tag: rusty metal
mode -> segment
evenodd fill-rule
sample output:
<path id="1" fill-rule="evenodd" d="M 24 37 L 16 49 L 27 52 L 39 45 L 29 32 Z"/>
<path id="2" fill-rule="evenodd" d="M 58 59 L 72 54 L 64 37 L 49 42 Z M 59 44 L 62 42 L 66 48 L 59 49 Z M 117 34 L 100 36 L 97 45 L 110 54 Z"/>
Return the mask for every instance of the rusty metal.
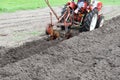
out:
<path id="1" fill-rule="evenodd" d="M 53 25 L 52 20 L 52 13 L 50 11 L 50 20 L 52 25 Z"/>
<path id="2" fill-rule="evenodd" d="M 58 22 L 60 22 L 65 16 L 67 12 L 66 10 L 65 13 L 59 18 Z"/>
<path id="3" fill-rule="evenodd" d="M 65 34 L 65 38 L 68 39 L 72 37 L 72 31 L 70 30 Z"/>
<path id="4" fill-rule="evenodd" d="M 67 39 L 71 37 L 71 31 L 69 31 L 68 27 L 72 25 L 72 20 L 70 19 L 71 17 L 70 18 L 71 12 L 70 14 L 70 9 L 68 6 L 67 8 L 63 15 L 59 18 L 55 12 L 50 5 L 48 0 L 45 0 L 46 3 L 52 12 L 51 14 L 51 11 L 50 14 L 50 21 L 51 21 L 49 25 L 48 23 L 48 26 L 46 30 L 47 34 L 48 33 L 50 40 L 52 40 L 56 39 L 60 37 L 60 35 L 59 31 L 58 31 L 54 29 L 53 30 L 53 26 L 64 26 L 65 28 L 65 33 L 64 37 Z M 53 13 L 54 14 L 58 21 L 57 23 L 53 25 L 52 20 L 52 13 Z M 68 21 L 69 20 L 71 21 Z"/>
<path id="5" fill-rule="evenodd" d="M 52 13 L 50 11 L 50 22 L 52 23 L 48 24 L 46 31 L 47 35 L 49 35 L 49 40 L 53 40 L 59 38 L 60 34 L 58 31 L 53 29 L 53 25 L 54 26 L 52 22 Z"/>
<path id="6" fill-rule="evenodd" d="M 63 37 L 64 35 L 64 38 L 68 39 L 73 36 L 72 35 L 71 29 L 74 29 L 71 27 L 77 27 L 83 29 L 81 28 L 85 27 L 83 22 L 84 22 L 85 15 L 88 13 L 88 9 L 90 11 L 93 9 L 90 9 L 90 5 L 87 5 L 86 1 L 85 4 L 84 2 L 85 6 L 81 8 L 77 14 L 73 12 L 75 11 L 74 10 L 77 8 L 77 4 L 74 3 L 74 0 L 71 2 L 67 3 L 67 4 L 64 8 L 62 12 L 62 14 L 59 18 L 58 16 L 55 12 L 50 5 L 48 0 L 45 0 L 46 3 L 50 9 L 52 12 L 53 13 L 50 12 L 50 18 L 51 22 L 49 26 L 48 24 L 48 28 L 47 28 L 52 41 L 54 39 L 55 39 L 62 35 Z M 52 21 L 52 13 L 55 15 L 55 16 L 58 21 L 53 25 Z M 58 30 L 58 28 L 60 29 L 62 30 Z M 54 28 L 56 27 L 57 29 Z M 64 10 L 65 8 L 65 12 Z"/>

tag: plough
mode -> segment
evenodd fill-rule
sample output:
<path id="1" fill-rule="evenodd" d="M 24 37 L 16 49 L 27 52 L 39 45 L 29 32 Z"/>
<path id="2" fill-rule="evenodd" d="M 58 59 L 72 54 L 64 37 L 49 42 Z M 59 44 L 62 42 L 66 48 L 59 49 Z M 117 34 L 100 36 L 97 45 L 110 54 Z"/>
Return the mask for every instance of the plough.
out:
<path id="1" fill-rule="evenodd" d="M 94 0 L 93 4 L 88 3 L 87 0 L 85 0 L 84 4 L 77 14 L 76 12 L 75 14 L 76 7 L 77 9 L 77 4 L 73 1 L 75 0 L 73 0 L 69 2 L 67 2 L 67 3 L 62 10 L 61 15 L 59 18 L 58 16 L 50 5 L 49 1 L 47 0 L 45 0 L 46 3 L 50 9 L 51 10 L 50 15 L 50 21 L 51 21 L 48 25 L 46 29 L 46 34 L 49 35 L 50 40 L 52 40 L 60 38 L 60 37 L 68 39 L 71 37 L 72 37 L 72 27 L 78 27 L 80 32 L 80 30 L 84 31 L 82 30 L 87 31 L 91 31 L 95 29 L 95 28 L 102 27 L 104 22 L 104 17 L 100 12 L 102 8 L 102 2 L 98 1 L 95 2 Z M 53 13 L 57 20 L 57 22 L 53 24 L 52 19 L 52 13 Z"/>

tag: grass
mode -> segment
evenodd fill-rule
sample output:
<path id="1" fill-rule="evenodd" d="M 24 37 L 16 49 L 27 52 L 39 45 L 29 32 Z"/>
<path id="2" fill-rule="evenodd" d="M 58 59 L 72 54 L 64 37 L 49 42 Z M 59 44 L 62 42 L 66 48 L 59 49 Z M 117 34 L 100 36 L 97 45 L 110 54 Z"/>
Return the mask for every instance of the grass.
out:
<path id="1" fill-rule="evenodd" d="M 26 10 L 30 9 L 43 8 L 47 6 L 48 5 L 46 5 L 44 0 L 0 0 L 0 13 L 3 12 L 13 12 L 19 10 Z M 59 6 L 64 4 L 69 0 L 49 0 L 49 1 L 52 6 Z M 99 0 L 101 1 L 106 5 L 120 5 L 120 1 L 118 0 Z"/>
<path id="2" fill-rule="evenodd" d="M 120 7 L 120 0 L 99 0 L 102 1 L 104 5 L 119 5 Z"/>
<path id="3" fill-rule="evenodd" d="M 31 9 L 42 8 L 47 6 L 44 0 L 0 0 L 0 12 L 13 12 L 17 10 L 24 10 Z M 67 0 L 49 0 L 51 5 L 54 6 L 58 6 L 63 4 L 67 2 Z"/>

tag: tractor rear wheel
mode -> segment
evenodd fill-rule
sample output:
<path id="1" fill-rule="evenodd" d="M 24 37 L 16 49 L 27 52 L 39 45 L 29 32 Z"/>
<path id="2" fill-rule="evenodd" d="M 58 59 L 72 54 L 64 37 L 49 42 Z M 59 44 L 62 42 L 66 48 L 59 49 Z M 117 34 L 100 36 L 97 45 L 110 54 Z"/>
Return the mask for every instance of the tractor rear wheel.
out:
<path id="1" fill-rule="evenodd" d="M 102 14 L 98 19 L 97 23 L 96 28 L 102 27 L 104 23 L 104 16 Z"/>
<path id="2" fill-rule="evenodd" d="M 67 6 L 67 5 L 68 4 L 64 5 L 63 9 L 62 7 L 61 16 L 62 16 L 66 10 Z"/>
<path id="3" fill-rule="evenodd" d="M 91 31 L 95 29 L 96 27 L 98 16 L 98 12 L 95 8 L 95 10 L 91 11 L 88 13 L 87 14 L 85 18 L 83 23 L 83 27 L 85 31 Z"/>

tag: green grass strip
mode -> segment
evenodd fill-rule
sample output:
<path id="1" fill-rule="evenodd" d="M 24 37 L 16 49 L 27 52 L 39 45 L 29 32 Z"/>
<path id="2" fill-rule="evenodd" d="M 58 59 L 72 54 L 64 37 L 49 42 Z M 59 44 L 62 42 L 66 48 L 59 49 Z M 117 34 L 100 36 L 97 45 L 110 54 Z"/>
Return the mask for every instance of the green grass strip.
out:
<path id="1" fill-rule="evenodd" d="M 0 0 L 0 12 L 13 12 L 19 10 L 23 10 L 34 9 L 47 7 L 47 6 L 44 0 Z M 49 1 L 52 7 L 53 6 L 59 6 L 63 5 L 67 2 L 69 1 L 67 0 L 49 0 Z M 120 5 L 120 0 L 99 0 L 102 1 L 104 5 Z M 78 0 L 74 0 L 76 1 Z"/>
<path id="2" fill-rule="evenodd" d="M 47 7 L 47 6 L 44 0 L 0 0 L 0 12 L 13 12 L 17 10 L 26 10 L 31 9 L 42 8 Z M 64 4 L 68 1 L 66 0 L 49 0 L 50 4 L 53 6 L 59 6 Z"/>

